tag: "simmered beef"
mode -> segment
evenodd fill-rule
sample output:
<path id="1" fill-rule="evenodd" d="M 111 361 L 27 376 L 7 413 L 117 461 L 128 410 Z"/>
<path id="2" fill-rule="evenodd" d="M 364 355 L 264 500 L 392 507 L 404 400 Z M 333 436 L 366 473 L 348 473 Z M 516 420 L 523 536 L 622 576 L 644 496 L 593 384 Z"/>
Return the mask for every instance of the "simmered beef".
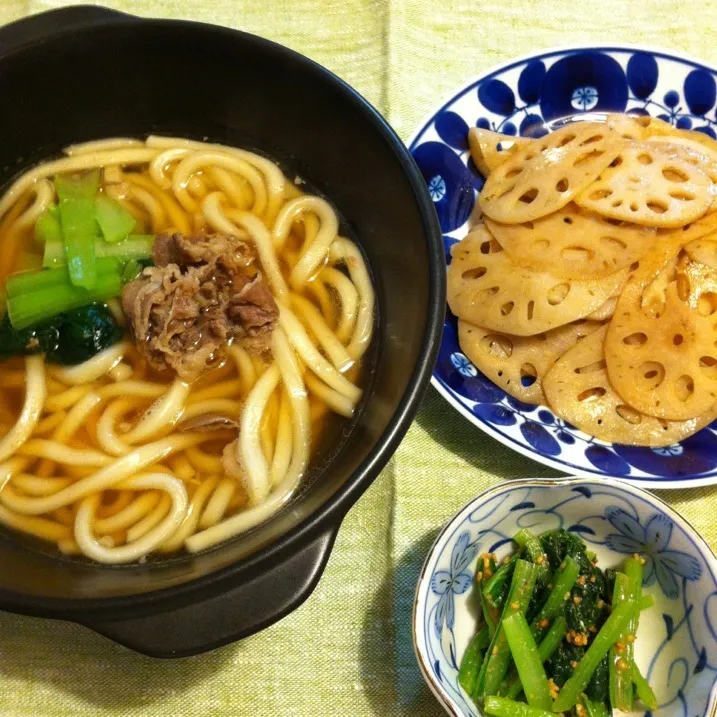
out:
<path id="1" fill-rule="evenodd" d="M 172 368 L 182 380 L 194 381 L 222 354 L 230 341 L 238 341 L 252 351 L 263 351 L 269 348 L 272 332 L 278 317 L 278 309 L 272 295 L 260 274 L 252 275 L 255 257 L 250 247 L 236 237 L 220 235 L 191 237 L 159 235 L 154 242 L 153 259 L 157 266 L 145 269 L 139 278 L 125 286 L 122 295 L 122 306 L 138 346 L 153 367 L 160 369 Z"/>

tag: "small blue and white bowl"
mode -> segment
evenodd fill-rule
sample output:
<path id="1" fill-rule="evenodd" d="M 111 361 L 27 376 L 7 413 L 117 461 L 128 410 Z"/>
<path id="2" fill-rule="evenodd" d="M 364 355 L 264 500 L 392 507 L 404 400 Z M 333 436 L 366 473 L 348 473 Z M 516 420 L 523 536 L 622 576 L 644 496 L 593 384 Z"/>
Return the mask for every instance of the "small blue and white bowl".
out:
<path id="1" fill-rule="evenodd" d="M 717 69 L 681 54 L 643 47 L 625 45 L 576 47 L 541 51 L 509 62 L 472 79 L 432 112 L 409 142 L 409 148 L 420 169 L 439 218 L 448 264 L 451 246 L 465 237 L 478 210 L 477 197 L 484 181 L 470 157 L 467 140 L 469 128 L 476 126 L 510 135 L 542 136 L 567 118 L 618 112 L 655 116 L 681 129 L 691 129 L 717 138 Z M 674 446 L 656 449 L 612 444 L 593 438 L 560 419 L 547 408 L 526 404 L 513 398 L 482 375 L 461 350 L 458 342 L 456 317 L 447 311 L 440 352 L 431 382 L 453 407 L 479 428 L 510 448 L 564 473 L 616 476 L 647 488 L 684 488 L 717 483 L 717 422 Z"/>
<path id="2" fill-rule="evenodd" d="M 624 482 L 601 478 L 515 480 L 503 483 L 479 495 L 459 511 L 442 531 L 429 552 L 418 583 L 413 618 L 413 638 L 417 658 L 427 684 L 450 715 L 477 717 L 482 714 L 458 684 L 458 670 L 464 652 L 475 631 L 478 618 L 473 597 L 473 578 L 479 554 L 495 551 L 499 559 L 512 552 L 511 537 L 523 527 L 538 533 L 561 527 L 577 533 L 598 556 L 600 567 L 618 567 L 627 556 L 637 552 L 646 558 L 643 589 L 655 598 L 655 606 L 642 614 L 636 644 L 636 661 L 656 692 L 659 708 L 652 717 L 714 717 L 717 713 L 717 558 L 689 523 L 656 496 Z M 650 713 L 639 711 L 631 714 L 650 717 Z"/>

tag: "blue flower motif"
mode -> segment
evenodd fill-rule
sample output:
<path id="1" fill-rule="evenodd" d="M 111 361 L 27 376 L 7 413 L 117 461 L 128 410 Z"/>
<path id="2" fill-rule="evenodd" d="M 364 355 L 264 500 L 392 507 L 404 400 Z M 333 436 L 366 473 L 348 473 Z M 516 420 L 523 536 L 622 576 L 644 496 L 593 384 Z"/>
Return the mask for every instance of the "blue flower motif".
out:
<path id="1" fill-rule="evenodd" d="M 478 374 L 476 368 L 463 353 L 456 352 L 451 355 L 451 362 L 461 375 L 468 377 L 474 377 Z"/>
<path id="2" fill-rule="evenodd" d="M 657 581 L 665 595 L 672 600 L 679 596 L 679 586 L 675 576 L 692 581 L 698 581 L 702 573 L 702 566 L 696 558 L 683 552 L 668 549 L 673 527 L 672 521 L 664 515 L 658 513 L 652 516 L 644 527 L 631 515 L 621 508 L 611 506 L 606 509 L 605 516 L 610 523 L 619 533 L 606 536 L 605 544 L 614 551 L 626 554 L 639 554 L 646 559 L 643 583 L 646 587 Z"/>
<path id="3" fill-rule="evenodd" d="M 683 454 L 684 450 L 681 444 L 674 444 L 669 446 L 658 448 L 652 448 L 651 450 L 658 455 L 667 457 L 674 456 L 678 456 Z"/>
<path id="4" fill-rule="evenodd" d="M 434 620 L 434 626 L 437 637 L 440 639 L 444 624 L 449 629 L 453 628 L 455 619 L 454 596 L 462 594 L 468 590 L 472 580 L 471 573 L 466 570 L 477 554 L 477 547 L 475 543 L 470 543 L 470 534 L 467 530 L 461 534 L 453 547 L 450 564 L 450 570 L 437 570 L 431 578 L 431 591 L 440 596 L 436 609 Z"/>
<path id="5" fill-rule="evenodd" d="M 544 119 L 550 121 L 575 114 L 575 110 L 583 111 L 590 110 L 617 112 L 625 111 L 628 98 L 628 86 L 625 73 L 617 61 L 605 53 L 594 51 L 582 51 L 569 54 L 553 64 L 545 75 L 540 103 L 541 112 Z"/>
<path id="6" fill-rule="evenodd" d="M 428 183 L 427 187 L 432 199 L 436 202 L 443 198 L 446 193 L 446 184 L 444 179 L 439 175 L 435 175 Z"/>
<path id="7" fill-rule="evenodd" d="M 413 156 L 422 174 L 431 194 L 443 233 L 450 232 L 463 225 L 468 218 L 475 204 L 475 191 L 473 187 L 473 176 L 454 151 L 441 142 L 426 142 L 413 149 Z"/>
<path id="8" fill-rule="evenodd" d="M 598 93 L 597 89 L 591 86 L 586 86 L 584 87 L 580 87 L 574 90 L 571 96 L 571 105 L 576 109 L 583 111 L 589 111 L 598 105 Z"/>

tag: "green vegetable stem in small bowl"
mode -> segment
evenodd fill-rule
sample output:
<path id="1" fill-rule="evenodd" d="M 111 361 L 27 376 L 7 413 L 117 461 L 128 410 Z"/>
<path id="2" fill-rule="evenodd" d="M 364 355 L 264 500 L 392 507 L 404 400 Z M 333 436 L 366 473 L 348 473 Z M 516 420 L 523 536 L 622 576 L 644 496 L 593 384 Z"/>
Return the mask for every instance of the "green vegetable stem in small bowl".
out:
<path id="1" fill-rule="evenodd" d="M 451 714 L 503 717 L 542 717 L 559 714 L 569 717 L 599 717 L 617 713 L 650 714 L 668 717 L 711 715 L 716 704 L 717 639 L 711 617 L 711 599 L 717 592 L 717 561 L 703 540 L 670 508 L 646 492 L 616 481 L 567 479 L 551 481 L 516 481 L 498 486 L 466 505 L 441 533 L 428 556 L 418 585 L 414 618 L 414 641 L 419 664 L 431 689 Z M 685 678 L 677 685 L 676 671 Z"/>

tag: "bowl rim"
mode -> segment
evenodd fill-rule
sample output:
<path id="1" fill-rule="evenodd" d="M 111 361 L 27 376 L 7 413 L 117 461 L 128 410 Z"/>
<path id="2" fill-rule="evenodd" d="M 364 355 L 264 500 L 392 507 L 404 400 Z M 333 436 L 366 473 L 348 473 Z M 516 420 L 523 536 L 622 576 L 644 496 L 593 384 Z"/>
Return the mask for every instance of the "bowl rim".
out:
<path id="1" fill-rule="evenodd" d="M 119 596 L 62 598 L 0 590 L 0 604 L 4 610 L 44 617 L 55 617 L 83 622 L 95 619 L 107 620 L 160 612 L 166 609 L 168 601 L 199 602 L 281 563 L 324 532 L 337 532 L 345 515 L 376 477 L 395 451 L 412 422 L 429 382 L 440 346 L 446 305 L 446 281 L 441 232 L 436 214 L 419 170 L 408 148 L 376 108 L 353 87 L 321 64 L 290 48 L 252 33 L 203 22 L 158 18 L 146 18 L 102 8 L 105 17 L 94 17 L 90 25 L 53 28 L 4 51 L 0 47 L 0 59 L 31 51 L 51 37 L 63 36 L 68 39 L 100 30 L 107 31 L 141 25 L 145 32 L 176 29 L 222 37 L 268 53 L 284 57 L 334 88 L 354 109 L 358 118 L 383 140 L 399 167 L 413 195 L 423 228 L 428 262 L 428 283 L 427 310 L 417 360 L 411 371 L 404 393 L 396 405 L 386 428 L 370 452 L 339 488 L 311 514 L 270 544 L 233 563 L 185 582 L 147 592 Z M 3 31 L 22 35 L 33 21 L 51 14 L 58 18 L 73 8 L 59 8 L 4 26 Z"/>
<path id="2" fill-rule="evenodd" d="M 511 69 L 531 60 L 567 53 L 593 50 L 599 52 L 646 52 L 663 59 L 687 63 L 717 75 L 717 64 L 710 64 L 688 53 L 643 43 L 577 43 L 552 45 L 516 56 L 487 68 L 444 95 L 440 101 L 424 114 L 406 143 L 410 149 L 438 115 L 463 96 L 477 84 L 495 75 Z M 433 370 L 430 383 L 449 405 L 472 424 L 495 440 L 517 453 L 567 475 L 582 475 L 608 478 L 607 474 L 586 467 L 582 468 L 557 461 L 511 439 L 489 423 L 482 421 L 474 415 L 452 395 L 450 390 Z M 667 478 L 643 476 L 618 478 L 641 488 L 667 490 L 711 486 L 717 484 L 717 470 L 711 477 L 691 477 Z"/>
<path id="3" fill-rule="evenodd" d="M 717 554 L 692 524 L 662 498 L 638 486 L 618 478 L 575 475 L 555 478 L 539 477 L 502 481 L 478 494 L 459 508 L 440 530 L 427 553 L 419 574 L 415 589 L 411 623 L 411 630 L 414 653 L 424 680 L 443 708 L 454 717 L 465 717 L 465 713 L 460 709 L 442 687 L 435 682 L 431 668 L 426 662 L 422 649 L 418 622 L 419 606 L 425 606 L 424 589 L 430 583 L 427 579 L 428 569 L 437 548 L 460 515 L 476 503 L 485 501 L 504 492 L 509 488 L 554 487 L 566 487 L 572 485 L 592 484 L 602 486 L 606 485 L 618 490 L 630 493 L 653 505 L 672 520 L 681 526 L 705 561 L 713 579 L 717 585 Z M 707 705 L 710 711 L 703 717 L 717 717 L 717 676 L 710 691 L 711 705 Z M 482 709 L 477 708 L 479 717 L 483 715 Z"/>

